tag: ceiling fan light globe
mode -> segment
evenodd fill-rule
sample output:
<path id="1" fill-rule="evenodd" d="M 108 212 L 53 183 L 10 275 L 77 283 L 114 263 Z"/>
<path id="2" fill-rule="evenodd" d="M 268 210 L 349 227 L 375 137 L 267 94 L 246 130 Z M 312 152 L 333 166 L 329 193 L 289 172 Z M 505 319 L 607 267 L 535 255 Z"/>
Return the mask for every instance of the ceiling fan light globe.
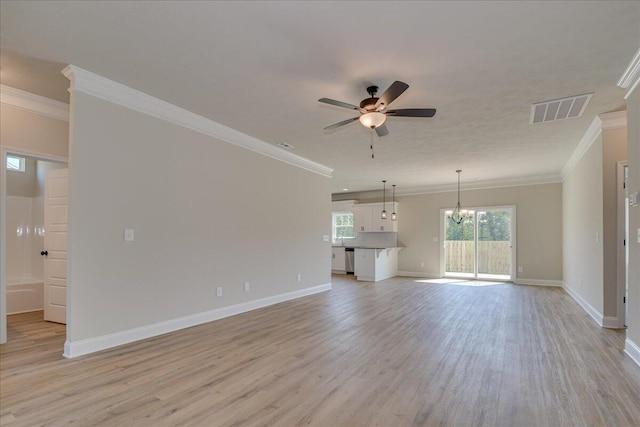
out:
<path id="1" fill-rule="evenodd" d="M 363 126 L 370 128 L 376 128 L 382 125 L 386 120 L 386 115 L 382 113 L 378 112 L 369 112 L 361 115 L 359 119 Z"/>

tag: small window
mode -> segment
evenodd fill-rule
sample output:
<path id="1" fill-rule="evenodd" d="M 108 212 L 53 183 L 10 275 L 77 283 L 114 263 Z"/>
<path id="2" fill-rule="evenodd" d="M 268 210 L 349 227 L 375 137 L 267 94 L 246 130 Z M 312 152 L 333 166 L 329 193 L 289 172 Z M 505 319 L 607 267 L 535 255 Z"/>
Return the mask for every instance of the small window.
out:
<path id="1" fill-rule="evenodd" d="M 23 172 L 25 171 L 25 158 L 23 157 L 19 157 L 15 156 L 7 155 L 6 160 L 6 166 L 7 170 Z"/>
<path id="2" fill-rule="evenodd" d="M 354 217 L 353 213 L 349 212 L 334 212 L 332 215 L 332 236 L 334 240 L 338 239 L 349 238 L 355 238 L 354 223 Z"/>

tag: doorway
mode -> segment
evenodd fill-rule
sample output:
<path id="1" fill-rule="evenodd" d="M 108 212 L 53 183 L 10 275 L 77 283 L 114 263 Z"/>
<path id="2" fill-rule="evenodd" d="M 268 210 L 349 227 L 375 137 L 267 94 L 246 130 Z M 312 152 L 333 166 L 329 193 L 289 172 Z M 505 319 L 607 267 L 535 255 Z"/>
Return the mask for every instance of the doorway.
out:
<path id="1" fill-rule="evenodd" d="M 44 253 L 46 250 L 44 246 L 46 233 L 45 220 L 45 183 L 48 172 L 67 169 L 67 159 L 54 156 L 49 156 L 25 151 L 2 148 L 0 172 L 1 177 L 0 194 L 0 258 L 1 270 L 0 283 L 1 309 L 0 320 L 1 342 L 7 342 L 7 315 L 43 311 L 45 303 L 45 286 L 47 271 Z M 66 305 L 66 291 L 64 297 Z"/>
<path id="2" fill-rule="evenodd" d="M 628 312 L 628 276 L 629 254 L 629 202 L 628 181 L 628 165 L 626 161 L 617 162 L 617 228 L 618 232 L 617 245 L 617 318 L 618 328 L 622 329 L 627 327 L 626 323 Z"/>
<path id="3" fill-rule="evenodd" d="M 499 206 L 501 207 L 468 208 L 476 212 L 464 218 L 459 224 L 446 217 L 445 209 L 441 209 L 441 232 L 443 244 L 441 251 L 441 270 L 443 277 L 451 277 L 486 280 L 512 281 L 515 277 L 515 206 Z"/>

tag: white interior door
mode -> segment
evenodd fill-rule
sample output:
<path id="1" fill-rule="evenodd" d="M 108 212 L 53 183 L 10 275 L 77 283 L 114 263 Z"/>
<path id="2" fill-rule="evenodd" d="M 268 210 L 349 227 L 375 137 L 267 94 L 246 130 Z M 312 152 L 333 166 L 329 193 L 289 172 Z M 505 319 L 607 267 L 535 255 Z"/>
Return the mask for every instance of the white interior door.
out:
<path id="1" fill-rule="evenodd" d="M 67 229 L 68 207 L 68 169 L 58 169 L 47 172 L 45 183 L 45 199 L 44 220 L 45 226 L 44 249 L 43 254 L 45 259 L 44 264 L 44 320 L 66 324 L 67 280 Z"/>

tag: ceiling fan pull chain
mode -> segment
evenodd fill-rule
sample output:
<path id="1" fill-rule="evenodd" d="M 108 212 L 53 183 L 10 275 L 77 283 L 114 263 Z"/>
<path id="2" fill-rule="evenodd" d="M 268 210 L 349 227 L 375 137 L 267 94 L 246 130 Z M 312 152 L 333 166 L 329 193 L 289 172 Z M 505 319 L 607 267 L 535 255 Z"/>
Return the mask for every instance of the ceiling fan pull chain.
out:
<path id="1" fill-rule="evenodd" d="M 371 145 L 370 143 L 371 155 L 372 159 L 374 159 L 374 127 L 371 127 Z"/>

